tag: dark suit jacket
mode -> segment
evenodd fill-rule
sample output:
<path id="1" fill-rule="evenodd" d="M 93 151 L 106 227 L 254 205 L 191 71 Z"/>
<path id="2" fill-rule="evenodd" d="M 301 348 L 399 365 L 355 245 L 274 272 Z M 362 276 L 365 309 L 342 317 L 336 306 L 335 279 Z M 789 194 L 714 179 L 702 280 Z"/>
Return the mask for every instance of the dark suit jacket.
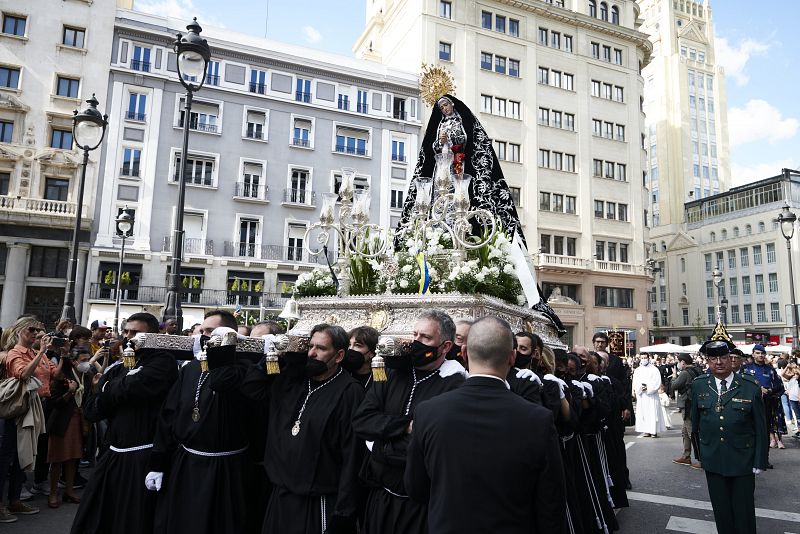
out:
<path id="1" fill-rule="evenodd" d="M 405 487 L 412 499 L 428 505 L 428 525 L 430 533 L 443 534 L 489 533 L 502 534 L 565 533 L 566 508 L 564 475 L 557 435 L 551 412 L 526 400 L 507 389 L 503 382 L 490 377 L 472 377 L 461 387 L 420 404 L 416 410 L 405 475 Z"/>

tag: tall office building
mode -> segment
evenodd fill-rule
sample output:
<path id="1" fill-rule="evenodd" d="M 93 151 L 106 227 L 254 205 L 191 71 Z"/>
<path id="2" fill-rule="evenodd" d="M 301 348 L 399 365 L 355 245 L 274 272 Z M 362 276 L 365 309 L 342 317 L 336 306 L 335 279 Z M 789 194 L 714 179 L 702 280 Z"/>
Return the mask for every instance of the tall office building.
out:
<path id="1" fill-rule="evenodd" d="M 371 220 L 387 227 L 399 213 L 412 168 L 406 156 L 416 153 L 420 126 L 417 75 L 368 62 L 254 37 L 204 25 L 202 34 L 212 49 L 203 89 L 195 93 L 190 117 L 184 116 L 185 91 L 178 78 L 176 56 L 171 47 L 176 34 L 190 22 L 119 9 L 112 31 L 107 101 L 111 120 L 101 166 L 104 178 L 99 190 L 92 252 L 87 272 L 87 314 L 90 319 L 113 320 L 117 276 L 121 282 L 121 319 L 143 309 L 160 316 L 165 301 L 179 175 L 184 121 L 189 121 L 190 135 L 187 159 L 184 258 L 181 274 L 184 325 L 200 322 L 205 311 L 220 307 L 232 310 L 238 305 L 249 318 L 278 313 L 300 273 L 325 264 L 324 255 L 311 256 L 306 247 L 319 248 L 318 243 L 305 239 L 307 227 L 319 220 L 321 194 L 338 191 L 342 167 L 356 168 L 355 187 L 371 189 Z M 121 274 L 117 273 L 121 244 L 115 233 L 115 219 L 125 207 L 136 212 L 132 238 L 128 242 Z"/>
<path id="2" fill-rule="evenodd" d="M 639 0 L 644 21 L 641 30 L 649 35 L 654 48 L 651 63 L 644 68 L 648 161 L 652 208 L 652 225 L 651 236 L 654 240 L 663 235 L 675 233 L 684 219 L 684 203 L 728 191 L 730 184 L 730 165 L 727 118 L 727 104 L 724 71 L 716 62 L 712 12 L 707 0 Z"/>
<path id="3" fill-rule="evenodd" d="M 52 326 L 62 313 L 71 243 L 77 208 L 82 155 L 72 144 L 73 110 L 86 107 L 84 101 L 97 94 L 102 112 L 109 104 L 104 99 L 107 85 L 114 15 L 117 7 L 114 2 L 28 0 L 24 2 L 3 2 L 0 10 L 0 174 L 0 325 L 8 326 L 22 313 L 33 313 Z M 76 310 L 80 320 L 80 304 L 89 247 L 89 232 L 91 228 L 100 149 L 91 153 L 87 169 L 82 221 L 79 237 L 78 273 L 76 289 Z"/>
<path id="4" fill-rule="evenodd" d="M 464 1 L 436 0 L 370 0 L 366 2 L 366 28 L 353 47 L 358 56 L 398 68 L 417 70 L 422 62 L 446 67 L 454 76 L 458 95 L 485 125 L 519 208 L 528 245 L 537 268 L 538 280 L 569 332 L 565 342 L 587 343 L 594 331 L 614 328 L 628 331 L 632 346 L 648 338 L 647 292 L 651 280 L 644 249 L 648 231 L 644 222 L 649 196 L 644 183 L 646 156 L 644 148 L 643 79 L 639 72 L 647 64 L 652 44 L 640 30 L 639 7 L 635 0 Z"/>

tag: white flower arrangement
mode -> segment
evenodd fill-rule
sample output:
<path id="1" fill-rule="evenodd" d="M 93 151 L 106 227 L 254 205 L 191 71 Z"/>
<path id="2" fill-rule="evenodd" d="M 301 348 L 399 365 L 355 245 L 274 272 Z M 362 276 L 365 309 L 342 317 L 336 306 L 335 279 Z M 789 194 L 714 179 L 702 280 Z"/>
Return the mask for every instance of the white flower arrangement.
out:
<path id="1" fill-rule="evenodd" d="M 336 294 L 336 287 L 329 270 L 324 267 L 318 267 L 309 272 L 306 272 L 299 275 L 295 286 L 297 294 L 301 297 L 318 296 L 332 296 Z"/>

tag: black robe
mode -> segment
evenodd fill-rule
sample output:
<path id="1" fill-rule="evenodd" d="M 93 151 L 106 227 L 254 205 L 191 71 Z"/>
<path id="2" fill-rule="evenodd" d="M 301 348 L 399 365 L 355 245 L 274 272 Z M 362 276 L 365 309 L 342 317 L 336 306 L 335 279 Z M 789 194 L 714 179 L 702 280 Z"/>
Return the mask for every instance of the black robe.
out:
<path id="1" fill-rule="evenodd" d="M 250 367 L 241 390 L 250 399 L 269 402 L 269 424 L 264 463 L 272 489 L 262 529 L 263 534 L 323 534 L 322 525 L 342 524 L 355 525 L 359 498 L 358 467 L 363 459 L 364 449 L 353 433 L 351 420 L 364 395 L 364 388 L 343 369 L 323 386 L 311 380 L 313 393 L 309 397 L 300 422 L 300 431 L 296 436 L 291 433 L 308 392 L 309 379 L 297 372 L 297 365 L 286 366 L 279 375 L 267 375 L 262 365 Z"/>
<path id="2" fill-rule="evenodd" d="M 192 419 L 197 387 L 201 376 L 200 361 L 193 360 L 181 368 L 178 379 L 171 390 L 162 409 L 156 434 L 150 470 L 164 472 L 164 477 L 156 514 L 155 534 L 214 534 L 222 532 L 241 532 L 245 529 L 246 515 L 245 473 L 248 465 L 246 451 L 248 446 L 246 424 L 247 407 L 239 389 L 247 367 L 235 359 L 235 346 L 208 348 L 210 370 L 200 391 L 199 404 L 199 422 Z M 215 365 L 215 355 L 233 353 L 233 359 L 220 366 Z M 227 454 L 216 456 L 207 456 L 187 449 L 202 453 Z"/>
<path id="3" fill-rule="evenodd" d="M 517 378 L 516 375 L 519 369 L 512 366 L 507 375 L 506 380 L 509 383 L 511 391 L 515 393 L 536 405 L 542 406 L 542 387 L 538 382 L 525 378 Z"/>
<path id="4" fill-rule="evenodd" d="M 373 383 L 353 420 L 354 431 L 360 439 L 371 443 L 372 447 L 362 470 L 362 478 L 371 488 L 368 498 L 364 534 L 411 534 L 427 532 L 427 507 L 408 498 L 403 481 L 407 448 L 410 442 L 410 435 L 406 430 L 413 419 L 414 411 L 419 403 L 456 388 L 464 383 L 464 374 L 454 374 L 446 377 L 438 376 L 438 371 L 416 371 L 418 383 L 407 416 L 406 411 L 413 385 L 412 369 L 394 369 L 388 371 L 388 381 Z"/>
<path id="5" fill-rule="evenodd" d="M 105 435 L 105 443 L 118 449 L 127 449 L 152 444 L 160 408 L 178 374 L 175 358 L 163 351 L 141 350 L 132 373 L 120 363 L 108 369 L 100 381 L 97 392 L 89 393 L 83 405 L 84 415 L 91 423 L 107 419 L 108 426 Z M 147 534 L 152 533 L 157 494 L 145 489 L 144 482 L 152 449 L 146 448 L 138 451 L 118 452 L 109 449 L 99 460 L 85 490 L 71 529 L 71 534 Z"/>

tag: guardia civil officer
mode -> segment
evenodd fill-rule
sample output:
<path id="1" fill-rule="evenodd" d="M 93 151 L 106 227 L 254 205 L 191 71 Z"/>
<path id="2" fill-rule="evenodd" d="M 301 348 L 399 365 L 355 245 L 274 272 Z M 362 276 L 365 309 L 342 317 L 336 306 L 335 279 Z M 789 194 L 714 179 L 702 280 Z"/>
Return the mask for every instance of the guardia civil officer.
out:
<path id="1" fill-rule="evenodd" d="M 699 446 L 699 457 L 706 474 L 708 489 L 718 532 L 737 534 L 756 534 L 754 497 L 755 475 L 767 468 L 767 434 L 761 390 L 759 386 L 733 373 L 731 353 L 733 345 L 721 339 L 705 342 L 699 351 L 706 356 L 709 366 L 710 374 L 700 376 L 693 381 L 691 410 L 692 428 Z"/>

